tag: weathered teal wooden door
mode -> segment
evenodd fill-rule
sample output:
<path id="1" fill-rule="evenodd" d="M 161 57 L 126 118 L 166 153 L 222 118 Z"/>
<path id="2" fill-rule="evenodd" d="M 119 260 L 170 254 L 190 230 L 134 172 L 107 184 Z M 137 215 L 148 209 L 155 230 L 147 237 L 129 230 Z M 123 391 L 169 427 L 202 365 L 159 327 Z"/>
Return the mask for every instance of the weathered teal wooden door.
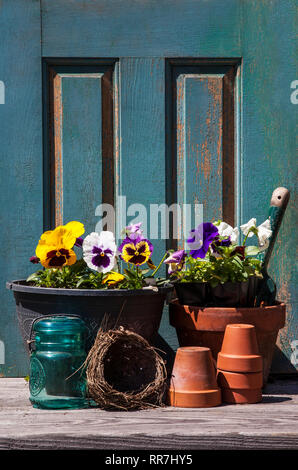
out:
<path id="1" fill-rule="evenodd" d="M 128 219 L 137 216 L 134 204 L 153 205 L 177 203 L 203 203 L 205 220 L 223 217 L 227 222 L 239 224 L 255 216 L 260 223 L 266 218 L 272 190 L 278 186 L 294 187 L 295 141 L 295 117 L 298 109 L 291 98 L 291 84 L 296 78 L 294 47 L 295 1 L 259 0 L 41 0 L 2 0 L 0 7 L 0 37 L 1 43 L 0 80 L 5 87 L 5 104 L 0 104 L 1 172 L 1 298 L 0 339 L 5 347 L 5 364 L 1 365 L 4 376 L 27 375 L 27 360 L 16 323 L 12 295 L 4 288 L 6 280 L 23 278 L 33 271 L 29 261 L 42 230 L 75 219 L 85 222 L 87 232 L 94 229 L 99 220 L 98 206 L 104 202 L 116 206 L 118 234 L 126 205 Z M 297 356 L 293 350 L 297 346 L 298 332 L 294 308 L 295 269 L 293 255 L 295 247 L 294 200 L 292 196 L 269 271 L 277 281 L 280 297 L 288 303 L 288 323 L 280 338 L 280 351 L 274 365 L 274 371 L 291 372 L 297 367 Z M 161 328 L 161 336 L 174 349 L 177 344 L 175 331 L 169 326 L 166 311 Z M 172 240 L 154 240 L 156 261 Z M 150 234 L 150 220 L 145 221 Z"/>

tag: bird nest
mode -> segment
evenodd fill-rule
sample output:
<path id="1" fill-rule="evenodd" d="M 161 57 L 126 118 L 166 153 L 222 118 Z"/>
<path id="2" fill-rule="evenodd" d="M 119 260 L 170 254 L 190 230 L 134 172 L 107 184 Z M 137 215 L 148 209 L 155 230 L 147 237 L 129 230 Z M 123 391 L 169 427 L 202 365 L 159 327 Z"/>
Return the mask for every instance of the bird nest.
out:
<path id="1" fill-rule="evenodd" d="M 164 361 L 154 348 L 141 336 L 120 326 L 120 329 L 99 330 L 95 342 L 86 359 L 86 371 L 88 391 L 89 396 L 103 409 L 131 410 L 153 408 L 161 406 L 165 390 L 167 374 Z"/>

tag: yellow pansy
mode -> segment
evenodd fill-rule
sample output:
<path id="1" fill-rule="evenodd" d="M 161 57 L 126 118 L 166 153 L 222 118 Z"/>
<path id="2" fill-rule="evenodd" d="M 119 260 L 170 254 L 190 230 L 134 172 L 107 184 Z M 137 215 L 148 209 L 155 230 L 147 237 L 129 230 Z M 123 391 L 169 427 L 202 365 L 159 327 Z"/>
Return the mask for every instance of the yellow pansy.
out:
<path id="1" fill-rule="evenodd" d="M 125 279 L 125 278 L 122 274 L 115 272 L 111 271 L 108 275 L 104 280 L 103 283 L 108 283 L 108 285 L 113 285 L 118 283 Z"/>
<path id="2" fill-rule="evenodd" d="M 121 256 L 124 261 L 137 265 L 142 265 L 150 259 L 153 250 L 152 245 L 147 239 L 143 239 L 139 241 L 132 241 L 126 242 L 127 238 L 119 248 L 121 251 Z"/>
<path id="3" fill-rule="evenodd" d="M 65 225 L 56 227 L 55 230 L 43 232 L 36 249 L 36 255 L 40 260 L 41 264 L 46 268 L 61 267 L 67 265 L 73 265 L 76 261 L 76 255 L 72 249 L 75 243 L 77 238 L 81 236 L 84 232 L 84 226 L 81 222 L 73 221 Z"/>

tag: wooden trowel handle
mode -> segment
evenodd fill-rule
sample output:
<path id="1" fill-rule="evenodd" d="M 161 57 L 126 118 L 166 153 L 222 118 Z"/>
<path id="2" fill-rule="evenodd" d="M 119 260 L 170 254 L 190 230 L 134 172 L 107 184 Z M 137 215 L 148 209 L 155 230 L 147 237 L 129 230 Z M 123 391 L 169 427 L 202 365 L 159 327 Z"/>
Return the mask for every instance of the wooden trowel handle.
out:
<path id="1" fill-rule="evenodd" d="M 278 233 L 290 196 L 290 192 L 286 188 L 280 187 L 275 189 L 272 195 L 270 205 L 269 214 L 271 226 L 272 234 L 266 254 L 264 259 L 263 266 L 263 270 L 267 270 L 267 268 Z"/>
<path id="2" fill-rule="evenodd" d="M 279 187 L 274 190 L 271 198 L 270 205 L 271 206 L 280 207 L 285 209 L 287 205 L 289 200 L 290 194 L 289 190 L 283 187 Z"/>

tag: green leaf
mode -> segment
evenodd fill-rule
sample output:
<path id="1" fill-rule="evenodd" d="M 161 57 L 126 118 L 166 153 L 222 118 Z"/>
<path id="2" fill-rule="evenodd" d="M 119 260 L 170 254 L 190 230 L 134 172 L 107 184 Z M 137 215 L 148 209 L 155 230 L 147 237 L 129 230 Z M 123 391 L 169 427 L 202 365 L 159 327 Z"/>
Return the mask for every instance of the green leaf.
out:
<path id="1" fill-rule="evenodd" d="M 247 246 L 245 249 L 245 255 L 248 256 L 254 256 L 258 254 L 260 250 L 259 249 L 257 246 Z"/>
<path id="2" fill-rule="evenodd" d="M 34 281 L 39 279 L 40 275 L 41 272 L 39 271 L 36 272 L 30 275 L 29 276 L 26 280 L 26 282 Z"/>
<path id="3" fill-rule="evenodd" d="M 124 268 L 124 273 L 131 279 L 135 279 L 137 276 L 137 274 L 129 269 L 130 268 L 126 268 L 125 270 Z"/>

